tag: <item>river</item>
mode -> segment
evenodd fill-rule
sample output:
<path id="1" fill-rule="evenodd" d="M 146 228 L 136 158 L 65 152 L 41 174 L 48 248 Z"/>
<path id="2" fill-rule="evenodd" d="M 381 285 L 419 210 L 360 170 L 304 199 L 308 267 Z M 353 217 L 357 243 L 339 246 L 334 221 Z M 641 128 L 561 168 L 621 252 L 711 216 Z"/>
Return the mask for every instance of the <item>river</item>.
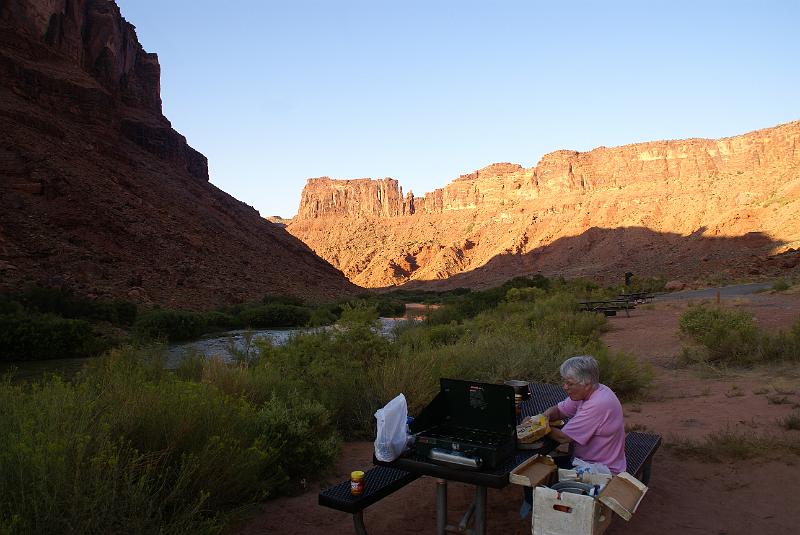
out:
<path id="1" fill-rule="evenodd" d="M 201 355 L 207 357 L 220 357 L 228 362 L 234 360 L 233 352 L 255 355 L 256 349 L 254 342 L 259 339 L 270 338 L 275 345 L 284 344 L 293 334 L 313 331 L 313 329 L 267 329 L 263 330 L 237 330 L 207 335 L 198 340 L 168 345 L 165 349 L 165 368 L 174 370 L 183 359 L 190 355 Z M 47 374 L 55 373 L 71 379 L 83 366 L 94 358 L 74 358 L 33 361 L 19 361 L 0 363 L 0 375 L 13 370 L 13 381 L 28 381 L 40 378 Z M 420 309 L 410 306 L 407 310 L 406 316 L 398 318 L 380 318 L 380 333 L 385 336 L 390 336 L 394 328 L 398 323 L 414 319 L 420 319 Z"/>

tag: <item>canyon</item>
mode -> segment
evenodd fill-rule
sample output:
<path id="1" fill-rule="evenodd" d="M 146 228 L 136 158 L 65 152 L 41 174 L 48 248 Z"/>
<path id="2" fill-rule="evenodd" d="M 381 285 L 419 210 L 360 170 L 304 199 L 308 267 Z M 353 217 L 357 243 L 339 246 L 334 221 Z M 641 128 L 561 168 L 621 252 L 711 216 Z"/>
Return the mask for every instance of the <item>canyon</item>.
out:
<path id="1" fill-rule="evenodd" d="M 315 300 L 350 294 L 358 290 L 336 269 L 279 226 L 266 221 L 251 207 L 210 184 L 206 157 L 188 145 L 162 113 L 159 57 L 142 49 L 133 26 L 123 18 L 117 5 L 111 0 L 20 0 L 0 3 L 0 251 L 0 291 L 11 291 L 34 285 L 65 288 L 87 296 L 131 299 L 145 305 L 204 308 L 261 298 L 266 294 L 288 294 Z"/>
<path id="2" fill-rule="evenodd" d="M 432 289 L 491 286 L 515 276 L 539 274 L 569 278 L 583 277 L 606 283 L 621 283 L 627 271 L 639 277 L 658 277 L 690 285 L 781 276 L 797 276 L 800 237 L 800 122 L 796 121 L 727 138 L 654 141 L 581 152 L 561 150 L 543 156 L 536 166 L 528 169 L 513 163 L 496 163 L 457 178 L 444 187 L 419 197 L 404 192 L 393 178 L 336 180 L 327 177 L 308 179 L 297 214 L 286 228 L 358 285 L 371 288 L 416 287 Z"/>

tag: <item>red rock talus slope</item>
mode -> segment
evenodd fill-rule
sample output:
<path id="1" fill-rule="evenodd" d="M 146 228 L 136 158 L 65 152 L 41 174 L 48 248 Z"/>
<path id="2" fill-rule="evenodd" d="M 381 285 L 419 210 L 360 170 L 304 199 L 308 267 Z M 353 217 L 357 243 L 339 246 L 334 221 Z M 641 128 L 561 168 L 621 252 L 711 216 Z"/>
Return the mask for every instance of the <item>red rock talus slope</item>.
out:
<path id="1" fill-rule="evenodd" d="M 355 289 L 340 273 L 285 230 L 261 218 L 255 210 L 209 184 L 206 158 L 189 146 L 162 114 L 159 83 L 160 69 L 156 55 L 143 51 L 132 26 L 122 18 L 115 2 L 105 0 L 17 0 L 0 4 L 0 291 L 34 283 L 65 286 L 83 293 L 133 298 L 169 306 L 202 307 L 260 297 L 269 292 L 313 297 L 335 296 Z"/>
<path id="2" fill-rule="evenodd" d="M 601 147 L 585 153 L 560 151 L 545 155 L 534 169 L 506 163 L 493 165 L 461 177 L 423 197 L 404 195 L 396 180 L 352 180 L 310 179 L 304 189 L 298 213 L 287 229 L 358 284 L 375 288 L 425 280 L 439 287 L 490 285 L 516 275 L 532 274 L 584 276 L 618 283 L 627 270 L 641 276 L 661 276 L 697 281 L 714 277 L 725 279 L 792 273 L 797 263 L 795 248 L 800 247 L 800 121 L 719 140 L 694 139 L 644 143 L 611 148 Z"/>

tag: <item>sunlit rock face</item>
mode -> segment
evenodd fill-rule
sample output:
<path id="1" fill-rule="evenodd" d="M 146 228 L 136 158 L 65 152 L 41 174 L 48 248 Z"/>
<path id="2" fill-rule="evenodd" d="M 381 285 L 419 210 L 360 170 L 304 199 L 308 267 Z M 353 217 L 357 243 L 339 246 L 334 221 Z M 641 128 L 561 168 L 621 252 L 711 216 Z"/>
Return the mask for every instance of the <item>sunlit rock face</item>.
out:
<path id="1" fill-rule="evenodd" d="M 719 140 L 699 139 L 659 141 L 581 152 L 562 150 L 545 155 L 535 167 L 527 169 L 515 164 L 497 163 L 453 180 L 444 187 L 419 197 L 403 192 L 397 180 L 354 180 L 310 179 L 304 189 L 299 212 L 287 229 L 362 286 L 381 287 L 424 281 L 433 287 L 484 286 L 518 275 L 536 274 L 591 277 L 607 282 L 618 282 L 627 270 L 641 276 L 660 276 L 701 282 L 709 277 L 728 278 L 788 275 L 796 266 L 794 249 L 800 248 L 800 122 L 794 122 Z"/>
<path id="2" fill-rule="evenodd" d="M 93 296 L 130 298 L 145 303 L 179 307 L 206 307 L 262 297 L 266 293 L 328 298 L 356 290 L 343 275 L 282 228 L 261 218 L 256 210 L 210 185 L 206 157 L 191 147 L 162 114 L 158 57 L 142 49 L 133 26 L 122 17 L 115 2 L 104 0 L 17 0 L 0 2 L 0 258 L 0 292 L 34 284 L 65 287 Z"/>

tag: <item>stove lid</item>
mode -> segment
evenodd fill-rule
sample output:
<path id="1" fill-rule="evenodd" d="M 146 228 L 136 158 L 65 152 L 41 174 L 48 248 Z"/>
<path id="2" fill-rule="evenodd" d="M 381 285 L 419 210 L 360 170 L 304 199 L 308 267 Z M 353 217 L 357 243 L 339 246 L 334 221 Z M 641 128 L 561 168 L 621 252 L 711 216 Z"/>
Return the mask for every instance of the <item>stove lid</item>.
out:
<path id="1" fill-rule="evenodd" d="M 453 426 L 485 430 L 503 435 L 514 436 L 516 429 L 516 416 L 514 400 L 514 390 L 512 386 L 453 379 L 440 378 L 440 391 L 434 399 L 420 414 L 412 424 L 412 432 L 420 431 L 434 424 L 445 424 Z"/>

